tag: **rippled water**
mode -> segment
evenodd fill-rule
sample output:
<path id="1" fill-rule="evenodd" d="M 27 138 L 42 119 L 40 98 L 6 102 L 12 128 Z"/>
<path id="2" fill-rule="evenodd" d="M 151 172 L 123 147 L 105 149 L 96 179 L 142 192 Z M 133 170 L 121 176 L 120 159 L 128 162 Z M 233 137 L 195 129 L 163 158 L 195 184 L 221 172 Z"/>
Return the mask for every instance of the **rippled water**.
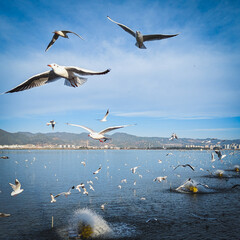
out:
<path id="1" fill-rule="evenodd" d="M 38 150 L 29 151 L 23 150 L 2 151 L 1 155 L 7 155 L 10 159 L 0 159 L 0 212 L 12 214 L 7 218 L 0 218 L 0 239 L 67 239 L 69 231 L 75 225 L 76 214 L 87 208 L 91 213 L 90 219 L 102 219 L 111 230 L 111 234 L 99 234 L 96 239 L 225 239 L 239 239 L 240 211 L 240 187 L 230 188 L 236 184 L 240 184 L 240 174 L 231 170 L 233 166 L 240 163 L 240 152 L 236 151 L 231 156 L 229 151 L 222 151 L 228 156 L 221 161 L 211 162 L 211 151 L 119 150 Z M 204 194 L 187 194 L 170 191 L 170 187 L 175 189 L 184 183 L 189 178 L 209 186 L 212 192 Z M 83 182 L 89 193 L 88 197 L 74 189 L 69 197 L 58 196 L 56 203 L 50 203 L 50 193 L 56 194 L 68 190 L 71 186 L 75 186 Z M 14 183 L 16 177 L 20 181 L 24 190 L 21 194 L 15 197 L 10 196 L 12 190 L 8 182 Z M 225 170 L 225 176 L 219 179 L 205 170 L 209 170 L 213 173 L 218 169 Z M 190 163 L 195 168 L 195 172 L 188 168 L 179 167 L 173 171 L 174 165 Z M 167 176 L 167 180 L 159 183 L 152 180 L 159 176 Z M 95 191 L 90 190 L 87 181 L 92 180 Z M 140 166 L 134 175 L 129 169 L 136 166 Z M 103 169 L 96 175 L 92 175 L 101 165 Z M 51 228 L 52 216 L 54 217 L 54 229 Z M 107 203 L 104 210 L 101 210 L 101 204 Z M 127 183 L 120 183 L 122 179 L 127 179 Z M 85 167 L 79 162 L 86 161 Z M 166 156 L 170 151 L 172 155 Z M 162 163 L 157 162 L 162 159 Z M 117 186 L 121 184 L 121 189 Z"/>

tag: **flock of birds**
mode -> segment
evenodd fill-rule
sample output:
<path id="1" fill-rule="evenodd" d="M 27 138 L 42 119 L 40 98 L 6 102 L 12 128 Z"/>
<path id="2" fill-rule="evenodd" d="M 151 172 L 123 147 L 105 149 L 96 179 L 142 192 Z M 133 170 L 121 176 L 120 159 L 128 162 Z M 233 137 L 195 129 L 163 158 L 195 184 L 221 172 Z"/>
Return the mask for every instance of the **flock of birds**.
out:
<path id="1" fill-rule="evenodd" d="M 71 87 L 79 87 L 87 81 L 87 78 L 81 77 L 79 76 L 96 75 L 103 75 L 109 73 L 110 69 L 104 71 L 98 72 L 74 66 L 61 66 L 55 63 L 49 64 L 48 65 L 52 70 L 37 74 L 20 84 L 14 88 L 4 93 L 12 93 L 22 91 L 36 87 L 44 85 L 48 83 L 51 83 L 62 78 L 66 79 L 64 85 Z M 179 34 L 170 35 L 156 34 L 146 35 L 142 35 L 140 31 L 135 32 L 128 27 L 111 19 L 108 15 L 107 17 L 108 19 L 119 26 L 125 31 L 133 36 L 136 40 L 136 46 L 141 49 L 146 49 L 144 42 L 149 41 L 160 40 L 177 36 Z M 69 38 L 68 33 L 74 34 L 83 40 L 81 36 L 74 32 L 66 30 L 53 31 L 54 34 L 52 38 L 45 51 L 46 52 L 49 50 L 59 37 L 65 38 Z"/>

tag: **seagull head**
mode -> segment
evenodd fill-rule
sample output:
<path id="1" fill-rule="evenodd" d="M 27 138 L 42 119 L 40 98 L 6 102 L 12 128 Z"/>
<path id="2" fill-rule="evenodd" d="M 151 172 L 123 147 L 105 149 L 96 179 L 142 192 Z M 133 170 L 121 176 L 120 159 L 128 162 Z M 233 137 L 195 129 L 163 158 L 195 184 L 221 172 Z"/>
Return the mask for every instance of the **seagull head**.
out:
<path id="1" fill-rule="evenodd" d="M 46 65 L 50 67 L 53 69 L 58 68 L 60 66 L 58 64 L 54 63 Z"/>

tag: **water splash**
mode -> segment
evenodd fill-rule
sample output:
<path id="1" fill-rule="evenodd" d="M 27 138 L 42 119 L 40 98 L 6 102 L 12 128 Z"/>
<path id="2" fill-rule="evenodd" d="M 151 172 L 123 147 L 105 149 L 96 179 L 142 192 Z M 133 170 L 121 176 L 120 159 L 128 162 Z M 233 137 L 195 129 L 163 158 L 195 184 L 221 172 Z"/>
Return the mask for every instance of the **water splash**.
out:
<path id="1" fill-rule="evenodd" d="M 99 215 L 90 209 L 84 208 L 85 209 L 80 209 L 75 211 L 72 218 L 70 222 L 70 228 L 73 232 L 74 231 L 84 239 L 101 237 L 102 238 L 106 237 L 106 238 L 112 234 L 112 230 L 104 219 Z"/>

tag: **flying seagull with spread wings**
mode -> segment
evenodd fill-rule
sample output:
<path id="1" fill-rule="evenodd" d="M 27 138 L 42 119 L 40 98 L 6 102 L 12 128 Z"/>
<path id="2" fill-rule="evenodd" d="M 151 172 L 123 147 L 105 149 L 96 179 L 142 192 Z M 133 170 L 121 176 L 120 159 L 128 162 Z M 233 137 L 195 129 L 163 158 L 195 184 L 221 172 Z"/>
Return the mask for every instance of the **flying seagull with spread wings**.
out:
<path id="1" fill-rule="evenodd" d="M 133 126 L 132 125 L 128 125 L 116 126 L 109 127 L 99 132 L 95 132 L 95 131 L 87 127 L 81 125 L 66 123 L 68 125 L 74 126 L 82 128 L 86 130 L 90 133 L 88 136 L 96 140 L 99 140 L 101 142 L 105 142 L 105 141 L 110 139 L 106 137 L 103 135 L 106 134 L 108 132 L 118 129 L 129 126 Z"/>
<path id="2" fill-rule="evenodd" d="M 71 87 L 77 87 L 83 84 L 87 81 L 87 78 L 83 78 L 76 75 L 75 74 L 86 76 L 84 75 L 101 75 L 106 74 L 111 70 L 109 69 L 108 69 L 102 72 L 97 72 L 73 66 L 61 66 L 55 63 L 53 63 L 48 65 L 48 66 L 52 68 L 52 70 L 41 73 L 34 76 L 30 78 L 16 87 L 4 93 L 10 93 L 22 91 L 32 88 L 44 85 L 55 81 L 61 78 L 65 78 L 65 85 Z"/>
<path id="3" fill-rule="evenodd" d="M 52 127 L 52 129 L 53 131 L 56 123 L 54 120 L 52 120 L 48 123 L 46 123 L 47 126 L 51 125 Z"/>
<path id="4" fill-rule="evenodd" d="M 143 43 L 143 42 L 148 41 L 160 40 L 173 37 L 178 35 L 179 34 L 169 35 L 156 34 L 146 35 L 141 35 L 143 34 L 139 31 L 137 31 L 135 32 L 128 27 L 111 19 L 108 15 L 107 17 L 108 19 L 119 26 L 125 31 L 132 35 L 136 40 L 136 41 L 135 45 L 139 48 L 144 49 L 146 49 L 146 47 Z"/>
<path id="5" fill-rule="evenodd" d="M 174 170 L 180 166 L 185 167 L 189 167 L 194 171 L 195 171 L 194 168 L 195 167 L 193 167 L 189 164 L 182 164 L 184 165 L 179 165 L 172 170 Z"/>
<path id="6" fill-rule="evenodd" d="M 109 114 L 109 109 L 108 109 L 105 115 L 102 119 L 97 119 L 102 122 L 106 122 L 107 121 L 107 117 Z"/>
<path id="7" fill-rule="evenodd" d="M 55 31 L 53 32 L 54 34 L 51 41 L 48 45 L 45 51 L 45 52 L 48 51 L 48 50 L 55 42 L 58 38 L 60 36 L 64 38 L 69 38 L 67 34 L 68 33 L 72 33 L 74 34 L 83 40 L 84 40 L 81 36 L 74 32 L 66 30 L 63 30 L 59 31 Z"/>
<path id="8" fill-rule="evenodd" d="M 15 196 L 21 193 L 24 189 L 21 189 L 21 185 L 19 181 L 17 180 L 19 179 L 15 179 L 15 185 L 11 183 L 9 183 L 13 190 L 11 194 L 11 196 Z"/>

